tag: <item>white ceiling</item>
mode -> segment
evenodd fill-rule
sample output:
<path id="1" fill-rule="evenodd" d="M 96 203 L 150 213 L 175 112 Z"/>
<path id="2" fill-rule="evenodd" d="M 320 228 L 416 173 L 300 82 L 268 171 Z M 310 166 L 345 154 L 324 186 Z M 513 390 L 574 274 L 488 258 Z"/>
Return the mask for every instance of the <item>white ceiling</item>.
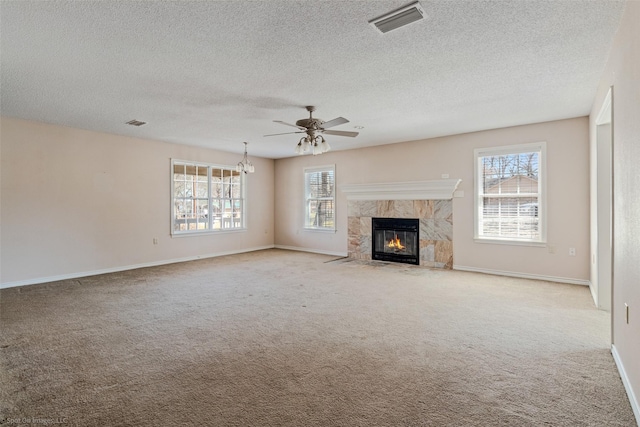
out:
<path id="1" fill-rule="evenodd" d="M 300 135 L 266 137 L 262 135 L 296 130 L 272 121 L 290 122 L 309 116 L 303 106 L 316 105 L 314 116 L 328 121 L 341 115 L 351 122 L 331 129 L 354 131 L 354 126 L 364 126 L 357 138 L 333 136 L 327 139 L 335 151 L 588 115 L 625 2 L 610 0 L 500 1 L 420 0 L 428 18 L 386 34 L 379 33 L 367 21 L 408 3 L 404 0 L 364 1 L 68 1 L 4 1 L 0 3 L 1 53 L 1 115 L 111 133 L 240 152 L 249 140 L 249 155 L 277 158 L 290 157 Z M 124 123 L 134 118 L 149 123 L 137 128 Z"/>

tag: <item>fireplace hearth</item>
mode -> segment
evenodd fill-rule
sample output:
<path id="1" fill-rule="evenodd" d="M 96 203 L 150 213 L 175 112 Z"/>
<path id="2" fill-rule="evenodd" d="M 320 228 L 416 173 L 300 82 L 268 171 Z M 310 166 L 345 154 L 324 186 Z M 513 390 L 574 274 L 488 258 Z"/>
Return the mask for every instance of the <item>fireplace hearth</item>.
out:
<path id="1" fill-rule="evenodd" d="M 419 250 L 419 219 L 393 218 L 372 218 L 372 259 L 419 265 L 420 261 Z"/>

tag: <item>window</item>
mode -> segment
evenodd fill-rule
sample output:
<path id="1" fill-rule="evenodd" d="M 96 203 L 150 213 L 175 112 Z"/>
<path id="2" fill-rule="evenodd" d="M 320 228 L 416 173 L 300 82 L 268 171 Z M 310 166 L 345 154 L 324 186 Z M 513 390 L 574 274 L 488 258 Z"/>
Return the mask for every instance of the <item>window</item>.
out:
<path id="1" fill-rule="evenodd" d="M 304 227 L 308 229 L 320 230 L 335 231 L 335 165 L 312 168 L 305 168 L 304 172 L 305 178 L 305 220 Z"/>
<path id="2" fill-rule="evenodd" d="M 523 145 L 475 150 L 476 182 L 475 237 L 479 240 L 505 241 L 511 243 L 544 243 L 546 239 L 544 179 L 545 165 L 545 143 L 523 144 Z"/>
<path id="3" fill-rule="evenodd" d="M 207 232 L 226 230 L 243 229 L 245 216 L 244 205 L 244 174 L 236 171 L 234 166 L 224 166 L 185 162 L 172 160 L 172 234 Z"/>

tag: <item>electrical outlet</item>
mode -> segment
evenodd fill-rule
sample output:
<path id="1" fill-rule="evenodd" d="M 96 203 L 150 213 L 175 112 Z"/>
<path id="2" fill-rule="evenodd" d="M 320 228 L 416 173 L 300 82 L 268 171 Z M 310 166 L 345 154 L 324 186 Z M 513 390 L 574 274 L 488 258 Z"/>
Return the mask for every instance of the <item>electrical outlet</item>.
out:
<path id="1" fill-rule="evenodd" d="M 158 238 L 155 238 L 154 236 L 153 240 L 153 244 L 156 245 L 158 244 Z"/>
<path id="2" fill-rule="evenodd" d="M 572 256 L 576 256 L 576 249 L 574 248 L 569 248 L 569 255 Z"/>
<path id="3" fill-rule="evenodd" d="M 443 179 L 447 179 L 449 178 L 449 174 L 441 174 L 441 178 Z"/>

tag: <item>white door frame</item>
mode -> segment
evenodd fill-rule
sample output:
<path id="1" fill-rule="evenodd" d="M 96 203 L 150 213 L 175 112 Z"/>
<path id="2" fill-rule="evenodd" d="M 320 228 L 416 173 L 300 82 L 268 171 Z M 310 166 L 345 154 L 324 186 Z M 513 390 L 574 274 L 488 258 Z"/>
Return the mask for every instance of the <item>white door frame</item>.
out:
<path id="1" fill-rule="evenodd" d="M 594 214 L 595 218 L 592 223 L 592 232 L 596 233 L 592 240 L 593 244 L 592 251 L 592 292 L 596 306 L 600 309 L 610 312 L 612 311 L 613 288 L 613 105 L 612 101 L 613 87 L 610 87 L 595 122 L 596 127 L 595 132 L 596 145 L 594 152 L 595 156 L 594 169 L 595 178 L 593 191 L 595 198 Z"/>

